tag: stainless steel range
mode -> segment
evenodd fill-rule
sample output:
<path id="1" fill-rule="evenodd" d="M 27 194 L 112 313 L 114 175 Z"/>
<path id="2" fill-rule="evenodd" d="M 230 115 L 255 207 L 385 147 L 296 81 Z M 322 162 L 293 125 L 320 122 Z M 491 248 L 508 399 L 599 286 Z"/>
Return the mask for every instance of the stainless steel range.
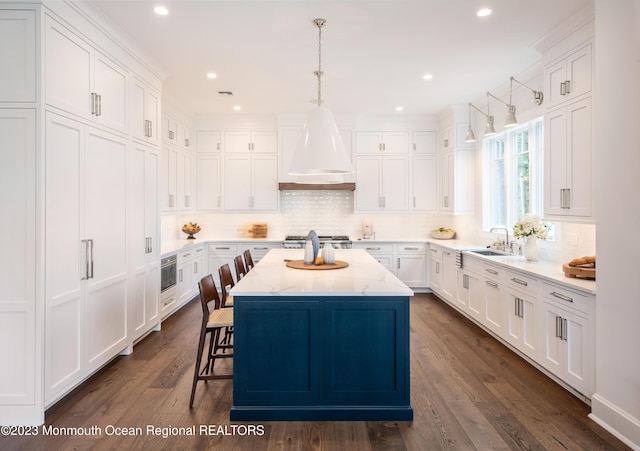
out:
<path id="1" fill-rule="evenodd" d="M 354 245 L 347 235 L 333 235 L 335 236 L 320 235 L 319 238 L 321 247 L 328 242 L 335 248 L 340 249 L 351 249 Z M 301 249 L 305 246 L 306 236 L 289 235 L 285 239 L 281 244 L 281 248 L 296 249 Z"/>

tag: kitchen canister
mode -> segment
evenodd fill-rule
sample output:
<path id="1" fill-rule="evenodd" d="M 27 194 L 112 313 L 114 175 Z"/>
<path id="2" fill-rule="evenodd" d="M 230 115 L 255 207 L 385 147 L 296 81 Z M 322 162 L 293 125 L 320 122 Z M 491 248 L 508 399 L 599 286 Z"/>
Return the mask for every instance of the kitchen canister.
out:
<path id="1" fill-rule="evenodd" d="M 314 254 L 314 249 L 313 242 L 310 240 L 306 240 L 304 250 L 304 264 L 311 264 L 315 261 Z"/>
<path id="2" fill-rule="evenodd" d="M 321 253 L 322 259 L 324 264 L 333 264 L 335 261 L 335 250 L 331 244 L 329 243 L 325 243 L 323 248 L 322 249 L 322 255 Z"/>

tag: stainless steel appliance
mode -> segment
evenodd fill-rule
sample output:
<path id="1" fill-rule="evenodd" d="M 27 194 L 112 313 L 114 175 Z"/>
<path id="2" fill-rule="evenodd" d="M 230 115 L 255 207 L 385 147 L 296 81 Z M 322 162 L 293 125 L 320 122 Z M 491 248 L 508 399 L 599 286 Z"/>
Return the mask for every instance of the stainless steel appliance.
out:
<path id="1" fill-rule="evenodd" d="M 340 249 L 351 249 L 354 245 L 347 235 L 336 235 L 330 236 L 324 235 L 326 236 L 319 236 L 320 243 L 321 247 L 328 242 L 335 248 Z M 301 249 L 305 246 L 306 236 L 289 235 L 285 239 L 281 244 L 281 248 L 296 249 Z"/>
<path id="2" fill-rule="evenodd" d="M 161 260 L 161 293 L 177 285 L 177 255 L 172 255 Z"/>

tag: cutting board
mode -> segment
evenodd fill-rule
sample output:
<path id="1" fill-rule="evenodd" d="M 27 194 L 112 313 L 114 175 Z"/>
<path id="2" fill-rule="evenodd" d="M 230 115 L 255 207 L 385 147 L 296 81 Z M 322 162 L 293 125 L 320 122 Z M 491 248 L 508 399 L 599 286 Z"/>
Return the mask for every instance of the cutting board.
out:
<path id="1" fill-rule="evenodd" d="M 569 265 L 565 263 L 563 266 L 563 271 L 567 277 L 580 278 L 592 279 L 596 279 L 596 269 L 594 268 L 574 267 Z"/>
<path id="2" fill-rule="evenodd" d="M 328 270 L 339 269 L 343 268 L 348 267 L 348 263 L 343 261 L 337 260 L 332 264 L 324 264 L 320 265 L 310 264 L 305 264 L 303 260 L 292 260 L 286 262 L 286 266 L 292 268 L 296 269 L 311 270 Z"/>

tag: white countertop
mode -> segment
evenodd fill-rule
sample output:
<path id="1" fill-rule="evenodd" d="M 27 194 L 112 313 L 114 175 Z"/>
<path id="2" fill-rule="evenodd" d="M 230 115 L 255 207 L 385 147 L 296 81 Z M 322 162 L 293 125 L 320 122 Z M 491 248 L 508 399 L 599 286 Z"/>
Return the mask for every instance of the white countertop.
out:
<path id="1" fill-rule="evenodd" d="M 314 295 L 347 296 L 413 296 L 413 291 L 362 249 L 336 249 L 336 260 L 346 261 L 350 266 L 341 269 L 323 270 L 306 270 L 287 267 L 285 260 L 303 260 L 304 249 L 273 249 L 230 291 L 233 296 L 310 296 Z"/>
<path id="2" fill-rule="evenodd" d="M 161 254 L 162 258 L 174 253 L 185 250 L 200 245 L 205 245 L 211 243 L 234 242 L 245 243 L 276 243 L 280 244 L 283 240 L 283 238 L 275 239 L 277 238 L 249 238 L 235 237 L 226 239 L 220 238 L 208 238 L 195 236 L 197 237 L 192 240 L 182 239 L 178 240 L 162 241 L 161 246 Z"/>

